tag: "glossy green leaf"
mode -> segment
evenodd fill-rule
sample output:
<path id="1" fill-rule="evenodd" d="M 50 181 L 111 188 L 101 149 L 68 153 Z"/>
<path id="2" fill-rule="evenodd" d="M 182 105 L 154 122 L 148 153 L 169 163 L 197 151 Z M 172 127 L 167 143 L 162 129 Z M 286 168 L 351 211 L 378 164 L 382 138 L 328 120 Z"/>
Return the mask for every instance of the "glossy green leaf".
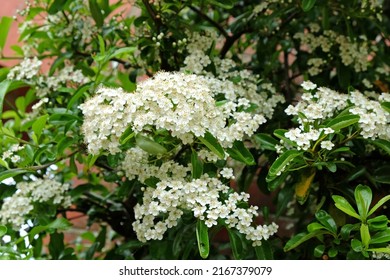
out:
<path id="1" fill-rule="evenodd" d="M 367 222 L 370 230 L 373 231 L 384 230 L 386 229 L 389 222 L 389 221 L 386 215 L 381 215 L 367 220 Z"/>
<path id="2" fill-rule="evenodd" d="M 387 155 L 390 155 L 390 141 L 382 139 L 377 139 L 373 141 L 372 140 L 372 144 L 378 147 L 383 150 L 383 151 L 387 153 Z"/>
<path id="3" fill-rule="evenodd" d="M 352 125 L 358 122 L 360 118 L 360 117 L 355 115 L 349 114 L 350 115 L 345 115 L 339 116 L 331 120 L 326 126 L 331 128 L 336 132 L 337 132 L 344 128 Z"/>
<path id="4" fill-rule="evenodd" d="M 315 257 L 319 258 L 322 257 L 325 251 L 325 245 L 321 244 L 319 245 L 318 245 L 314 248 L 314 252 L 313 252 Z"/>
<path id="5" fill-rule="evenodd" d="M 11 17 L 3 16 L 0 21 L 0 53 L 3 51 L 8 35 L 10 28 L 12 24 L 13 20 Z"/>
<path id="6" fill-rule="evenodd" d="M 372 201 L 372 193 L 371 189 L 367 186 L 363 185 L 358 185 L 355 190 L 354 194 L 358 210 L 358 212 L 361 218 L 365 221 L 367 217 L 369 212 L 369 208 Z"/>
<path id="7" fill-rule="evenodd" d="M 388 112 L 389 114 L 390 112 L 390 102 L 384 102 L 382 103 L 381 104 L 382 108 Z"/>
<path id="8" fill-rule="evenodd" d="M 197 219 L 196 230 L 196 234 L 198 246 L 198 248 L 200 255 L 204 260 L 208 257 L 210 249 L 209 241 L 208 228 L 205 224 L 204 220 Z"/>
<path id="9" fill-rule="evenodd" d="M 307 227 L 307 229 L 309 233 L 312 232 L 319 230 L 323 230 L 327 228 L 323 225 L 317 222 L 312 222 L 314 223 L 310 223 Z"/>
<path id="10" fill-rule="evenodd" d="M 38 141 L 42 133 L 48 119 L 48 115 L 43 115 L 36 119 L 32 126 L 33 131 L 37 138 Z"/>
<path id="11" fill-rule="evenodd" d="M 8 170 L 1 172 L 0 173 L 0 182 L 1 182 L 6 179 L 9 178 L 22 174 L 29 172 L 28 170 L 24 169 L 10 169 L 12 170 Z"/>
<path id="12" fill-rule="evenodd" d="M 384 197 L 379 200 L 371 209 L 368 214 L 368 216 L 372 215 L 373 213 L 385 203 L 390 200 L 390 195 L 388 195 Z"/>
<path id="13" fill-rule="evenodd" d="M 255 165 L 256 163 L 253 156 L 251 152 L 247 149 L 242 141 L 235 141 L 232 148 L 228 148 L 227 151 L 229 153 L 230 157 L 247 165 Z"/>
<path id="14" fill-rule="evenodd" d="M 81 99 L 84 94 L 91 88 L 92 84 L 93 83 L 87 83 L 78 88 L 69 100 L 67 107 L 67 109 L 71 109 L 74 104 Z"/>
<path id="15" fill-rule="evenodd" d="M 284 251 L 286 252 L 291 250 L 297 247 L 306 241 L 311 239 L 312 238 L 318 236 L 320 236 L 327 233 L 326 231 L 318 230 L 319 231 L 315 231 L 308 233 L 300 233 L 294 236 L 288 241 L 284 247 Z"/>
<path id="16" fill-rule="evenodd" d="M 302 0 L 301 5 L 303 11 L 306 12 L 310 11 L 314 6 L 316 2 L 316 0 Z"/>
<path id="17" fill-rule="evenodd" d="M 276 139 L 274 139 L 271 135 L 263 133 L 259 133 L 254 135 L 254 139 L 256 143 L 260 146 L 260 148 L 267 150 L 276 151 L 276 145 L 280 144 L 279 143 Z"/>
<path id="18" fill-rule="evenodd" d="M 258 260 L 273 260 L 274 258 L 272 246 L 268 240 L 262 240 L 262 242 L 261 246 L 256 246 L 254 247 L 256 256 Z"/>
<path id="19" fill-rule="evenodd" d="M 232 229 L 228 229 L 228 234 L 233 255 L 236 260 L 241 260 L 243 257 L 243 247 L 241 238 L 240 233 L 235 230 Z"/>
<path id="20" fill-rule="evenodd" d="M 9 166 L 7 162 L 1 158 L 0 159 L 0 165 L 8 169 L 9 169 Z"/>
<path id="21" fill-rule="evenodd" d="M 333 195 L 332 198 L 334 200 L 335 204 L 336 207 L 345 213 L 360 220 L 361 219 L 360 217 L 355 210 L 351 205 L 344 197 L 337 195 Z"/>
<path id="22" fill-rule="evenodd" d="M 288 150 L 281 155 L 274 161 L 269 170 L 266 180 L 268 182 L 272 180 L 279 175 L 278 173 L 282 171 L 293 159 L 301 155 L 301 152 L 297 150 Z"/>
<path id="23" fill-rule="evenodd" d="M 147 152 L 150 154 L 156 155 L 160 154 L 164 154 L 167 152 L 166 148 L 161 145 L 153 140 L 140 134 L 137 134 L 135 140 L 136 138 L 136 143 L 138 147 Z"/>
<path id="24" fill-rule="evenodd" d="M 352 239 L 351 241 L 351 245 L 352 249 L 356 252 L 361 252 L 363 249 L 362 243 L 361 241 L 356 239 Z"/>
<path id="25" fill-rule="evenodd" d="M 54 0 L 54 1 L 50 6 L 48 10 L 48 13 L 52 15 L 57 13 L 58 12 L 62 11 L 64 7 L 68 1 L 69 0 Z"/>
<path id="26" fill-rule="evenodd" d="M 89 6 L 90 11 L 93 18 L 97 26 L 98 27 L 102 27 L 103 23 L 104 23 L 104 19 L 101 8 L 99 6 L 96 0 L 88 0 Z"/>
<path id="27" fill-rule="evenodd" d="M 0 238 L 6 234 L 7 232 L 7 227 L 2 225 L 0 225 Z"/>
<path id="28" fill-rule="evenodd" d="M 267 187 L 269 191 L 272 191 L 276 189 L 284 183 L 288 175 L 287 171 L 286 173 L 282 173 L 280 176 L 274 177 L 274 179 L 268 182 L 267 183 Z M 290 189 L 293 191 L 293 188 L 287 188 Z"/>
<path id="29" fill-rule="evenodd" d="M 133 132 L 133 130 L 131 126 L 129 126 L 124 132 L 121 136 L 119 140 L 119 143 L 122 145 L 126 144 L 127 142 L 135 136 L 135 132 Z"/>
<path id="30" fill-rule="evenodd" d="M 199 159 L 197 152 L 194 150 L 192 150 L 191 159 L 191 165 L 192 169 L 191 171 L 192 177 L 193 179 L 197 179 L 200 178 L 203 173 L 203 163 L 201 159 Z"/>
<path id="31" fill-rule="evenodd" d="M 338 254 L 338 249 L 334 248 L 330 248 L 328 252 L 328 256 L 331 258 L 335 258 Z"/>
<path id="32" fill-rule="evenodd" d="M 210 132 L 206 132 L 204 136 L 205 137 L 198 137 L 199 140 L 210 150 L 216 154 L 219 158 L 224 159 L 225 157 L 225 153 L 223 148 L 218 141 Z"/>
<path id="33" fill-rule="evenodd" d="M 7 80 L 5 80 L 0 83 L 0 112 L 2 115 L 3 111 L 3 105 L 5 96 L 8 91 L 10 84 L 11 86 L 11 81 Z"/>
<path id="34" fill-rule="evenodd" d="M 340 232 L 341 238 L 345 240 L 349 240 L 352 231 L 360 229 L 359 228 L 359 224 L 346 224 L 342 226 Z"/>
<path id="35" fill-rule="evenodd" d="M 370 239 L 370 244 L 375 244 L 386 243 L 390 242 L 390 228 L 386 228 L 388 229 L 379 232 L 372 236 L 371 241 Z"/>
<path id="36" fill-rule="evenodd" d="M 323 225 L 330 231 L 335 234 L 337 234 L 337 227 L 336 223 L 332 217 L 325 211 L 323 210 L 319 210 L 315 215 L 317 220 Z"/>
<path id="37" fill-rule="evenodd" d="M 368 248 L 368 247 L 370 243 L 371 238 L 368 225 L 364 223 L 363 222 L 360 226 L 360 232 L 362 243 L 362 245 L 365 247 L 363 248 Z"/>

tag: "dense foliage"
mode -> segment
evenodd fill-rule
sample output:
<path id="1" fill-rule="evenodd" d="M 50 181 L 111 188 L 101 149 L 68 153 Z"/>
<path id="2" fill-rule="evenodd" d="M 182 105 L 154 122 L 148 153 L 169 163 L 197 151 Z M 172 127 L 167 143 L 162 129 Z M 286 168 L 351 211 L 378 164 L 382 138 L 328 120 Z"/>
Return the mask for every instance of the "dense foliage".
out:
<path id="1" fill-rule="evenodd" d="M 20 59 L 14 67 L 0 69 L 0 238 L 0 257 L 4 259 L 292 259 L 373 259 L 390 258 L 390 235 L 388 203 L 390 199 L 390 107 L 389 2 L 378 0 L 299 0 L 234 1 L 230 0 L 138 0 L 134 1 L 82 0 L 26 0 L 26 7 L 14 17 L 3 17 L 0 21 L 0 60 Z M 15 19 L 19 24 L 19 46 L 13 46 L 14 57 L 5 57 L 3 52 L 10 25 Z M 89 226 L 74 240 L 67 239 L 75 212 L 87 217 Z M 14 98 L 17 89 L 26 92 Z"/>

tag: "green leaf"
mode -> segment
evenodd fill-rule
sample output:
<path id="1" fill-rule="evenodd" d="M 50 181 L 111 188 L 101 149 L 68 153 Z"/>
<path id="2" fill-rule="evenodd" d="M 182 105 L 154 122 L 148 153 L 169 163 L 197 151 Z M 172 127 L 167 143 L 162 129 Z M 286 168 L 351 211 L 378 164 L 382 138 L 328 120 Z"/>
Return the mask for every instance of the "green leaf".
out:
<path id="1" fill-rule="evenodd" d="M 256 256 L 258 260 L 273 260 L 274 258 L 272 246 L 268 240 L 262 240 L 261 246 L 256 246 L 254 247 Z"/>
<path id="2" fill-rule="evenodd" d="M 295 158 L 301 155 L 301 152 L 297 150 L 288 150 L 281 155 L 274 161 L 269 170 L 266 180 L 267 182 L 271 181 L 276 177 L 277 177 L 279 172 L 280 172 Z"/>
<path id="3" fill-rule="evenodd" d="M 140 134 L 137 134 L 136 137 L 136 142 L 137 146 L 150 154 L 156 155 L 160 154 L 164 154 L 167 152 L 166 148 L 159 144 L 153 140 Z"/>
<path id="4" fill-rule="evenodd" d="M 241 238 L 240 233 L 239 233 L 235 230 L 231 229 L 227 229 L 231 247 L 233 254 L 234 258 L 237 260 L 239 260 L 243 258 L 243 247 Z"/>
<path id="5" fill-rule="evenodd" d="M 113 59 L 111 58 L 117 57 L 123 54 L 130 54 L 134 53 L 134 50 L 135 52 L 137 48 L 135 47 L 126 47 L 122 48 L 115 50 L 112 54 L 108 56 L 108 59 Z"/>
<path id="6" fill-rule="evenodd" d="M 367 222 L 370 230 L 375 231 L 385 230 L 386 229 L 389 222 L 389 221 L 386 215 L 381 215 L 367 220 Z"/>
<path id="7" fill-rule="evenodd" d="M 0 52 L 1 54 L 3 50 L 5 45 L 10 28 L 12 24 L 13 20 L 11 17 L 3 16 L 0 21 Z"/>
<path id="8" fill-rule="evenodd" d="M 195 179 L 196 179 L 200 178 L 203 173 L 203 163 L 198 157 L 198 155 L 196 151 L 194 150 L 192 150 L 191 158 L 192 174 L 192 178 Z"/>
<path id="9" fill-rule="evenodd" d="M 351 239 L 350 238 L 350 235 L 351 231 L 360 229 L 359 228 L 359 224 L 346 224 L 341 228 L 340 232 L 342 239 L 347 240 Z"/>
<path id="10" fill-rule="evenodd" d="M 93 18 L 96 23 L 97 27 L 102 27 L 102 26 L 104 22 L 104 18 L 100 8 L 96 0 L 88 0 L 89 6 L 90 11 Z"/>
<path id="11" fill-rule="evenodd" d="M 7 232 L 7 227 L 2 225 L 0 225 L 0 238 L 6 234 Z"/>
<path id="12" fill-rule="evenodd" d="M 384 197 L 377 202 L 371 209 L 368 214 L 368 216 L 372 215 L 373 213 L 385 203 L 390 200 L 390 195 L 388 195 Z"/>
<path id="13" fill-rule="evenodd" d="M 381 231 L 377 233 L 373 236 L 372 237 L 370 241 L 370 244 L 377 244 L 390 242 L 390 228 L 386 228 L 388 229 Z"/>
<path id="14" fill-rule="evenodd" d="M 9 80 L 5 80 L 0 83 L 0 112 L 2 115 L 3 111 L 3 104 L 5 96 L 8 91 L 9 87 L 11 83 L 11 81 Z"/>
<path id="15" fill-rule="evenodd" d="M 99 41 L 99 47 L 100 55 L 103 55 L 104 57 L 105 53 L 105 42 L 102 36 L 98 34 L 97 36 Z"/>
<path id="16" fill-rule="evenodd" d="M 319 258 L 323 256 L 325 249 L 325 245 L 321 244 L 319 245 L 314 248 L 314 252 L 313 252 L 315 257 Z"/>
<path id="17" fill-rule="evenodd" d="M 301 6 L 303 11 L 306 12 L 310 11 L 314 6 L 316 2 L 316 0 L 302 0 Z"/>
<path id="18" fill-rule="evenodd" d="M 284 183 L 288 175 L 287 171 L 286 173 L 283 173 L 279 176 L 278 176 L 271 181 L 267 182 L 267 187 L 269 191 L 272 191 L 279 187 L 282 183 Z M 293 191 L 293 188 L 287 188 L 290 189 Z"/>
<path id="19" fill-rule="evenodd" d="M 390 112 L 390 102 L 384 102 L 382 103 L 381 104 L 382 108 L 388 112 L 389 114 Z"/>
<path id="20" fill-rule="evenodd" d="M 291 250 L 297 247 L 306 241 L 314 237 L 319 236 L 320 236 L 327 233 L 326 231 L 319 230 L 317 231 L 316 231 L 308 233 L 302 232 L 304 233 L 300 233 L 294 236 L 288 241 L 284 247 L 284 251 L 286 252 Z"/>
<path id="21" fill-rule="evenodd" d="M 0 165 L 8 169 L 9 169 L 9 166 L 7 162 L 1 158 L 0 159 Z"/>
<path id="22" fill-rule="evenodd" d="M 119 140 L 119 143 L 122 145 L 126 144 L 129 140 L 133 138 L 135 135 L 131 126 L 129 126 L 124 132 L 121 136 Z"/>
<path id="23" fill-rule="evenodd" d="M 205 224 L 204 220 L 197 219 L 196 230 L 196 234 L 199 252 L 201 257 L 204 259 L 206 259 L 208 257 L 210 248 L 208 247 L 210 246 L 209 243 L 208 228 Z"/>
<path id="24" fill-rule="evenodd" d="M 39 139 L 46 124 L 48 117 L 48 115 L 47 114 L 40 117 L 33 123 L 32 128 L 34 133 L 36 137 L 36 143 L 39 143 Z"/>
<path id="25" fill-rule="evenodd" d="M 363 185 L 358 185 L 355 190 L 354 194 L 359 214 L 362 219 L 362 221 L 366 221 L 369 212 L 369 208 L 372 201 L 372 193 L 371 189 L 367 186 Z"/>
<path id="26" fill-rule="evenodd" d="M 206 132 L 204 136 L 205 137 L 198 137 L 199 140 L 210 150 L 216 154 L 219 158 L 224 159 L 225 157 L 225 153 L 223 148 L 218 141 L 210 132 Z"/>
<path id="27" fill-rule="evenodd" d="M 335 204 L 336 207 L 345 213 L 351 216 L 360 220 L 361 220 L 360 216 L 357 214 L 355 210 L 351 205 L 344 197 L 337 195 L 332 195 L 332 199 L 334 200 Z"/>
<path id="28" fill-rule="evenodd" d="M 362 243 L 361 241 L 356 239 L 352 239 L 351 241 L 351 245 L 352 249 L 356 252 L 361 252 L 363 249 Z"/>
<path id="29" fill-rule="evenodd" d="M 262 148 L 266 150 L 276 151 L 276 150 L 275 146 L 279 144 L 279 142 L 270 135 L 268 134 L 263 133 L 259 133 L 254 135 L 254 139 L 257 144 Z"/>
<path id="30" fill-rule="evenodd" d="M 385 184 L 390 184 L 390 165 L 383 165 L 385 166 L 381 166 L 375 170 L 374 171 L 372 175 L 372 179 L 373 179 L 377 182 Z"/>
<path id="31" fill-rule="evenodd" d="M 74 103 L 77 102 L 92 85 L 92 83 L 87 83 L 78 88 L 74 94 L 72 96 L 68 102 L 67 109 L 71 109 Z"/>
<path id="32" fill-rule="evenodd" d="M 330 250 L 329 248 L 328 255 L 331 259 L 332 258 L 336 257 L 338 254 L 338 250 L 335 248 L 331 248 Z"/>
<path id="33" fill-rule="evenodd" d="M 62 233 L 55 232 L 51 234 L 50 235 L 50 242 L 48 246 L 50 255 L 53 260 L 59 260 L 65 248 L 64 241 L 64 234 Z"/>
<path id="34" fill-rule="evenodd" d="M 360 233 L 362 241 L 363 246 L 367 249 L 370 243 L 370 241 L 371 239 L 368 225 L 364 223 L 361 223 L 360 229 Z"/>
<path id="35" fill-rule="evenodd" d="M 316 218 L 321 224 L 325 226 L 327 230 L 328 230 L 336 235 L 337 233 L 337 227 L 336 223 L 332 217 L 325 211 L 324 210 L 320 210 L 315 214 Z"/>
<path id="36" fill-rule="evenodd" d="M 383 150 L 385 152 L 389 155 L 390 155 L 390 141 L 382 139 L 377 139 L 371 142 L 371 143 L 376 146 Z"/>
<path id="37" fill-rule="evenodd" d="M 323 225 L 317 222 L 312 222 L 314 223 L 310 223 L 307 227 L 307 229 L 309 233 L 312 232 L 319 230 L 322 230 L 327 228 Z"/>
<path id="38" fill-rule="evenodd" d="M 355 115 L 349 114 L 350 115 L 345 115 L 339 116 L 329 121 L 329 123 L 327 123 L 327 127 L 329 127 L 333 129 L 336 132 L 340 131 L 341 129 L 352 125 L 358 122 L 360 118 L 360 117 Z"/>
<path id="39" fill-rule="evenodd" d="M 209 0 L 208 2 L 211 4 L 213 4 L 222 8 L 227 9 L 232 9 L 234 6 L 235 1 L 231 0 Z"/>
<path id="40" fill-rule="evenodd" d="M 54 0 L 54 1 L 50 6 L 48 10 L 48 13 L 52 15 L 58 13 L 56 12 L 62 11 L 62 10 L 66 4 L 68 0 Z"/>
<path id="41" fill-rule="evenodd" d="M 232 148 L 228 148 L 227 151 L 229 153 L 230 157 L 236 160 L 244 163 L 247 165 L 255 165 L 256 163 L 253 156 L 251 152 L 247 149 L 242 141 L 235 141 Z"/>
<path id="42" fill-rule="evenodd" d="M 15 176 L 29 172 L 28 170 L 24 169 L 10 169 L 12 170 L 8 170 L 1 172 L 0 173 L 0 182 L 1 182 L 6 179 L 11 177 L 15 177 Z"/>

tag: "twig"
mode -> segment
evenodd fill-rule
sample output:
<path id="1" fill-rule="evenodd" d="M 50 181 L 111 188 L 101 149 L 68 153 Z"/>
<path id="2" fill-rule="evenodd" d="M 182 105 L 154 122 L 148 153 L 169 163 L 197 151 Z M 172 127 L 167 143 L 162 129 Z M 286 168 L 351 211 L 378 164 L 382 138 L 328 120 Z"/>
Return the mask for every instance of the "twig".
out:
<path id="1" fill-rule="evenodd" d="M 211 18 L 202 12 L 202 11 L 191 5 L 190 4 L 189 8 L 199 15 L 201 17 L 208 22 L 213 26 L 219 30 L 222 35 L 226 38 L 229 38 L 229 35 L 223 27 Z"/>

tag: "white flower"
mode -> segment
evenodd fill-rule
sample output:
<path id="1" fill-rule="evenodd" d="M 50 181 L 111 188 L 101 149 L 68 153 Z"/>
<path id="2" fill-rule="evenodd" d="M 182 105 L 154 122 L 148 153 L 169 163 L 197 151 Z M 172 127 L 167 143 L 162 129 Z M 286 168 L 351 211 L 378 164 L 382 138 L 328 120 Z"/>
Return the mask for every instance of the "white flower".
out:
<path id="1" fill-rule="evenodd" d="M 235 179 L 235 177 L 233 173 L 233 169 L 231 168 L 223 168 L 220 172 L 220 173 L 224 178 L 229 179 Z"/>
<path id="2" fill-rule="evenodd" d="M 332 149 L 334 146 L 334 144 L 330 141 L 322 141 L 321 144 L 321 148 L 323 149 L 332 150 Z"/>
<path id="3" fill-rule="evenodd" d="M 305 81 L 301 83 L 301 87 L 305 89 L 306 90 L 312 90 L 316 88 L 318 86 L 310 81 Z"/>

